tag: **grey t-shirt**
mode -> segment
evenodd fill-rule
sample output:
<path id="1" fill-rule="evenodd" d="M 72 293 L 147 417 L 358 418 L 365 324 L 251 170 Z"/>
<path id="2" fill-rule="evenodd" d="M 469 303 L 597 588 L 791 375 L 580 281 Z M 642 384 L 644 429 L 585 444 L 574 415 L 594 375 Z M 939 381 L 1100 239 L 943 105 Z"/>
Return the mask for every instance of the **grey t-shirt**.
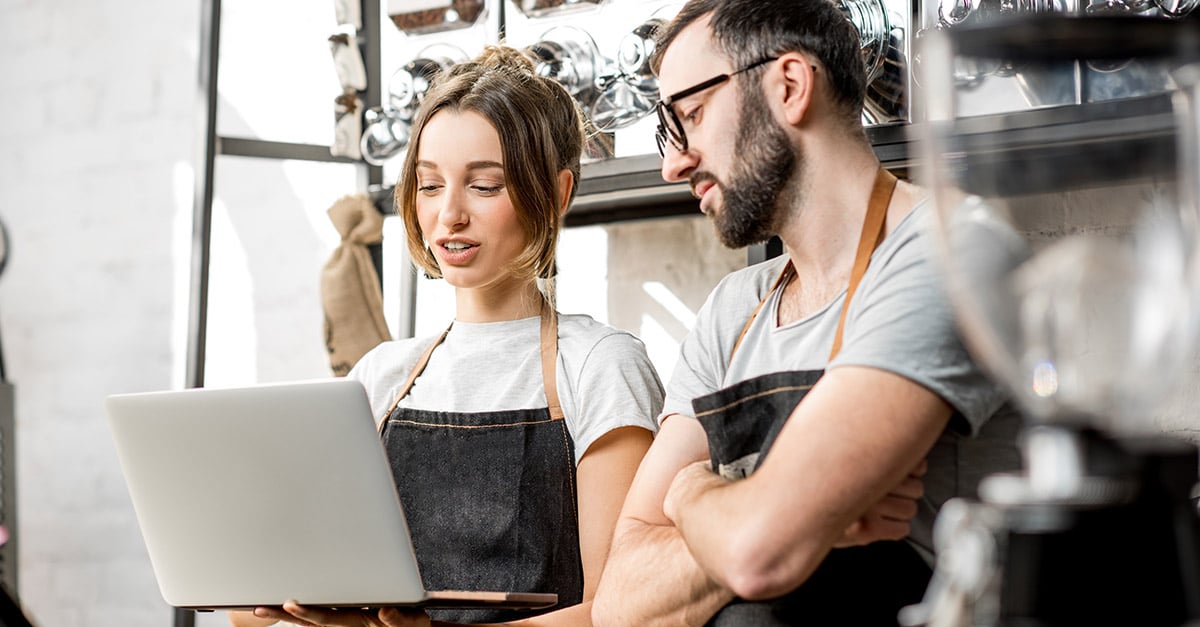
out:
<path id="1" fill-rule="evenodd" d="M 1004 392 L 981 371 L 962 345 L 931 246 L 929 206 L 921 202 L 880 244 L 850 304 L 841 350 L 831 363 L 828 359 L 845 298 L 845 290 L 820 310 L 803 319 L 782 327 L 776 326 L 780 291 L 771 294 L 730 362 L 733 345 L 747 320 L 783 270 L 787 259 L 783 256 L 734 272 L 720 282 L 699 313 L 695 327 L 682 344 L 681 354 L 669 383 L 662 418 L 672 413 L 693 416 L 691 400 L 748 379 L 773 372 L 830 369 L 849 365 L 873 367 L 898 374 L 935 392 L 955 409 L 954 418 L 929 455 L 924 497 L 910 539 L 927 559 L 932 559 L 932 522 L 944 501 L 955 496 L 974 497 L 979 479 L 993 472 L 1018 469 L 1021 464 L 1014 440 L 1021 421 Z"/>
<path id="2" fill-rule="evenodd" d="M 578 461 L 597 438 L 618 427 L 637 426 L 656 431 L 655 417 L 663 403 L 663 388 L 641 341 L 634 336 L 581 315 L 559 315 L 559 356 L 556 375 L 559 397 Z M 434 351 L 428 365 L 400 405 L 429 411 L 476 412 L 539 408 L 547 407 L 540 362 L 540 317 L 489 323 L 455 322 L 445 341 Z M 415 363 L 437 336 L 384 342 L 362 357 L 347 376 L 363 382 L 377 421 L 383 419 Z"/>

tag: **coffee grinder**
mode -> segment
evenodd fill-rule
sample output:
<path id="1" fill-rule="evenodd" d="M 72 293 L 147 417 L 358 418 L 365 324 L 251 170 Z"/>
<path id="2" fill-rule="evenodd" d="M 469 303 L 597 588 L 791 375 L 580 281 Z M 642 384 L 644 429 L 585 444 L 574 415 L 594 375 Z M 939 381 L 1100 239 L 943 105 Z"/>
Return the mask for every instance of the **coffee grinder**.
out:
<path id="1" fill-rule="evenodd" d="M 935 209 L 938 247 L 964 339 L 975 357 L 1011 391 L 1028 418 L 1021 442 L 1024 464 L 1019 473 L 991 476 L 979 484 L 979 500 L 947 502 L 935 525 L 936 568 L 925 600 L 900 614 L 904 625 L 1024 627 L 1115 625 L 1166 627 L 1200 623 L 1200 521 L 1194 496 L 1200 470 L 1196 445 L 1160 434 L 1152 419 L 1180 385 L 1196 384 L 1200 289 L 1200 23 L 1187 19 L 1029 13 L 1009 19 L 945 29 L 922 38 L 918 119 L 911 129 L 920 152 L 916 172 Z"/>

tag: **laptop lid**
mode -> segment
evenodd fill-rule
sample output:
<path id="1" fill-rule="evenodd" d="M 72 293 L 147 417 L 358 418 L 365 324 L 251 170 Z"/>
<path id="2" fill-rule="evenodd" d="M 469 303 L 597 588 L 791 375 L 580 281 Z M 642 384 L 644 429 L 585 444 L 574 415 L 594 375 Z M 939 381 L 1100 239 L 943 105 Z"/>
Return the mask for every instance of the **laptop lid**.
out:
<path id="1" fill-rule="evenodd" d="M 448 607 L 547 607 L 557 601 L 554 594 L 512 594 L 502 591 L 475 591 L 460 595 L 448 590 L 429 593 L 424 590 L 392 474 L 362 384 L 353 380 L 331 379 L 226 389 L 207 389 L 115 395 L 106 398 L 106 408 L 122 469 L 162 596 L 169 605 L 197 609 L 227 609 L 280 604 L 289 598 L 311 606 L 362 607 L 401 605 Z"/>

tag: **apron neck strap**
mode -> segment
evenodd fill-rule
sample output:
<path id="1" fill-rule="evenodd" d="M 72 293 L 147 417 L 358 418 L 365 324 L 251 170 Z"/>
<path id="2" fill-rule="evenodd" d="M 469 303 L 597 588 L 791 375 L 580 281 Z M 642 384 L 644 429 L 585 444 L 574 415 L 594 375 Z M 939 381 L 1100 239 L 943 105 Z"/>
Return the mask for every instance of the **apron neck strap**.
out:
<path id="1" fill-rule="evenodd" d="M 557 345 L 557 313 L 543 302 L 540 314 L 541 319 L 540 336 L 542 375 L 545 394 L 552 420 L 560 420 L 564 417 L 558 395 L 556 383 Z M 434 350 L 443 343 L 453 325 L 453 320 L 443 332 L 424 352 L 413 367 L 395 399 L 379 424 L 381 431 L 388 418 L 412 388 L 416 380 L 424 371 Z"/>
<path id="2" fill-rule="evenodd" d="M 401 401 L 410 391 L 416 380 L 425 369 L 434 350 L 443 343 L 453 325 L 452 321 L 438 338 L 433 342 L 429 346 L 420 357 L 409 374 L 392 404 L 379 422 L 379 429 L 382 430 L 387 421 L 387 419 L 396 409 Z"/>
<path id="3" fill-rule="evenodd" d="M 768 299 L 770 295 L 793 278 L 795 274 L 794 266 L 789 260 L 782 271 L 764 297 L 760 301 L 755 309 L 743 326 L 735 343 L 730 355 L 730 362 L 736 353 L 753 322 L 758 316 Z"/>
<path id="4" fill-rule="evenodd" d="M 850 302 L 867 269 L 872 254 L 884 237 L 887 212 L 897 181 L 896 177 L 881 167 L 874 182 L 857 248 L 846 295 L 840 315 L 832 349 L 829 358 L 830 362 L 838 354 L 841 348 L 846 317 Z M 785 267 L 744 325 L 731 352 L 730 361 L 740 346 L 745 336 L 772 293 L 788 283 L 795 275 L 794 267 L 790 259 Z"/>
<path id="5" fill-rule="evenodd" d="M 558 396 L 556 380 L 556 370 L 558 351 L 558 336 L 557 313 L 547 303 L 543 302 L 541 310 L 541 337 L 540 344 L 543 385 L 551 420 L 562 420 L 564 416 Z"/>
<path id="6" fill-rule="evenodd" d="M 872 254 L 884 237 L 887 211 L 897 183 L 896 177 L 886 170 L 880 168 L 875 180 L 862 229 L 847 291 L 829 359 L 831 361 L 839 353 L 842 343 L 845 324 L 850 302 L 869 265 Z"/>

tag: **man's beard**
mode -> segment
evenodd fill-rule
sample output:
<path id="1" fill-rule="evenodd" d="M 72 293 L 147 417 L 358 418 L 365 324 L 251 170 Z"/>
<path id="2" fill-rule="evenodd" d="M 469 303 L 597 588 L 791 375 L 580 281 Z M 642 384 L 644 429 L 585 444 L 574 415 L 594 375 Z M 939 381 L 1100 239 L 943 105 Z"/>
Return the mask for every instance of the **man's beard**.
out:
<path id="1" fill-rule="evenodd" d="M 719 239 L 727 248 L 739 248 L 764 242 L 775 235 L 780 208 L 790 201 L 785 192 L 796 171 L 796 164 L 801 159 L 784 130 L 779 127 L 765 103 L 760 86 L 754 85 L 742 93 L 742 113 L 737 133 L 734 154 L 738 160 L 729 179 L 729 184 L 723 187 L 724 208 L 712 214 Z"/>

